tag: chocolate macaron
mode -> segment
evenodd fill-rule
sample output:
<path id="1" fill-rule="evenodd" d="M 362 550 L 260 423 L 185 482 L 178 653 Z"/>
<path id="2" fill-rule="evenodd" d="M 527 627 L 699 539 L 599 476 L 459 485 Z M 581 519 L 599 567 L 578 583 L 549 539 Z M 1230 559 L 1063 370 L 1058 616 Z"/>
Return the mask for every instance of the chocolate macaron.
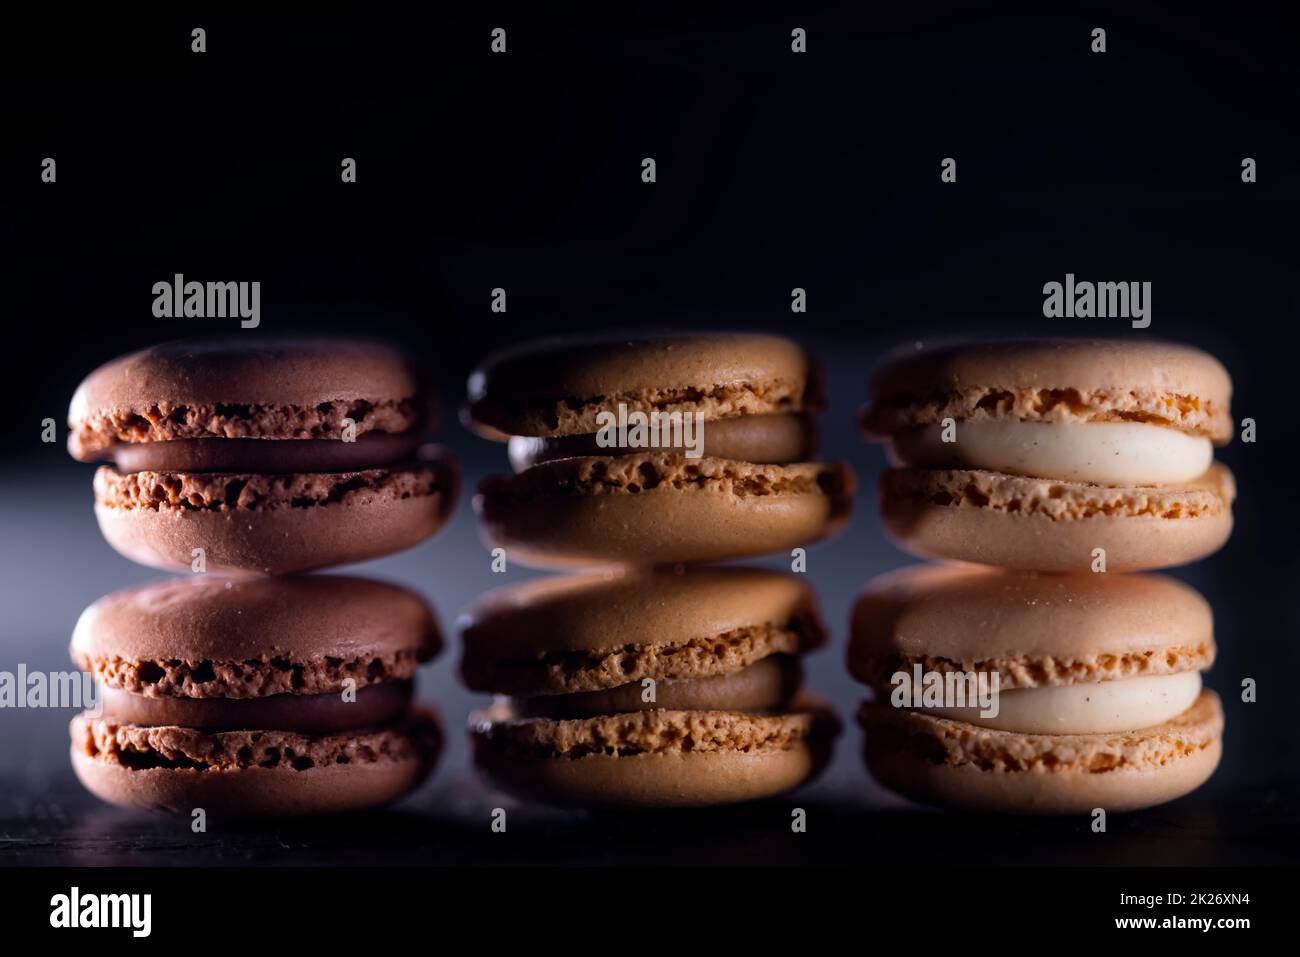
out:
<path id="1" fill-rule="evenodd" d="M 365 579 L 336 576 L 224 579 L 196 576 L 158 582 L 106 596 L 81 614 L 70 646 L 73 662 L 96 677 L 100 707 L 77 716 L 71 723 L 73 768 L 84 785 L 101 799 L 123 806 L 187 813 L 198 807 L 228 815 L 276 816 L 336 812 L 387 804 L 412 790 L 426 777 L 441 746 L 441 735 L 431 712 L 411 705 L 415 668 L 434 655 L 442 643 L 433 613 L 422 599 L 405 589 Z"/>
<path id="2" fill-rule="evenodd" d="M 1213 446 L 1227 444 L 1232 434 L 1230 377 L 1218 361 L 1193 347 L 1151 341 L 1031 340 L 951 345 L 902 351 L 878 369 L 861 423 L 869 436 L 888 440 L 896 467 L 883 473 L 880 490 L 885 527 L 906 549 L 918 555 L 1045 571 L 1088 570 L 1103 548 L 1107 571 L 1132 571 L 1179 565 L 1213 554 L 1230 536 L 1235 488 L 1231 472 L 1213 460 Z"/>
<path id="3" fill-rule="evenodd" d="M 846 466 L 812 462 L 817 437 L 812 416 L 824 403 L 818 370 L 803 349 L 782 337 L 743 334 L 694 334 L 635 339 L 555 340 L 531 344 L 491 358 L 469 378 L 467 423 L 486 437 L 507 441 L 515 476 L 493 476 L 483 483 L 475 501 L 486 537 L 525 564 L 547 566 L 612 563 L 649 565 L 713 561 L 785 550 L 818 540 L 834 531 L 848 514 L 853 480 Z"/>
<path id="4" fill-rule="evenodd" d="M 541 580 L 488 593 L 461 618 L 464 652 L 460 671 L 470 689 L 503 695 L 489 710 L 471 719 L 475 762 L 488 777 L 515 794 L 556 804 L 587 807 L 701 806 L 734 803 L 776 795 L 805 783 L 825 765 L 837 724 L 831 712 L 800 697 L 801 672 L 797 656 L 826 640 L 812 593 L 794 577 L 753 569 L 691 568 L 683 572 L 627 571 Z"/>
<path id="5" fill-rule="evenodd" d="M 416 373 L 400 352 L 377 344 L 324 340 L 271 341 L 251 337 L 246 340 L 177 342 L 152 347 L 110 362 L 89 375 L 75 392 L 69 411 L 69 450 L 79 461 L 108 461 L 95 473 L 95 513 L 106 540 L 127 558 L 162 569 L 190 568 L 201 548 L 207 570 L 283 574 L 369 559 L 413 546 L 438 530 L 455 506 L 459 473 L 443 451 L 421 444 L 428 424 L 428 398 Z"/>
<path id="6" fill-rule="evenodd" d="M 1084 814 L 1096 808 L 1123 812 L 1154 806 L 1189 793 L 1207 780 L 1220 760 L 1224 716 L 1217 695 L 1201 686 L 1201 673 L 1215 657 L 1211 609 L 1198 593 L 1172 579 L 1151 575 L 1042 574 L 969 566 L 915 566 L 882 577 L 867 587 L 854 609 L 848 660 L 850 673 L 873 688 L 874 696 L 859 711 L 866 734 L 866 761 L 874 777 L 888 788 L 919 801 L 978 811 L 1044 814 Z M 978 681 L 990 695 L 979 698 Z"/>

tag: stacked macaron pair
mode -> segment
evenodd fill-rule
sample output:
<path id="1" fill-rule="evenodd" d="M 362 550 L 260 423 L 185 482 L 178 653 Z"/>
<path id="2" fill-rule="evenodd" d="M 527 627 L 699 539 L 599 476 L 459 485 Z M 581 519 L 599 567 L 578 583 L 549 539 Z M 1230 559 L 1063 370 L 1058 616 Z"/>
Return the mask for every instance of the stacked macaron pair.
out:
<path id="1" fill-rule="evenodd" d="M 918 800 L 969 809 L 1018 813 L 1083 813 L 1097 809 L 1132 810 L 1172 800 L 1203 784 L 1219 761 L 1223 721 L 1219 698 L 1200 683 L 1215 654 L 1211 610 L 1195 591 L 1163 576 L 1127 574 L 1183 564 L 1216 552 L 1230 535 L 1235 490 L 1230 472 L 1213 460 L 1213 446 L 1231 439 L 1230 378 L 1216 359 L 1190 347 L 1142 341 L 1048 340 L 980 343 L 905 350 L 878 369 L 861 423 L 869 436 L 888 441 L 892 465 L 881 477 L 880 496 L 885 525 L 902 547 L 924 557 L 971 564 L 912 567 L 870 583 L 854 611 L 848 667 L 875 692 L 861 710 L 869 769 L 887 787 Z"/>
<path id="2" fill-rule="evenodd" d="M 72 722 L 72 761 L 79 778 L 99 798 L 129 807 L 261 815 L 320 813 L 368 807 L 397 799 L 425 778 L 440 748 L 440 734 L 432 712 L 412 705 L 414 670 L 441 646 L 434 615 L 422 598 L 402 588 L 362 579 L 300 573 L 372 558 L 414 545 L 439 530 L 455 505 L 459 474 L 449 455 L 422 442 L 431 419 L 429 397 L 410 362 L 393 349 L 365 343 L 311 340 L 271 342 L 253 338 L 246 342 L 181 342 L 152 347 L 105 364 L 84 380 L 71 402 L 69 448 L 75 459 L 104 462 L 95 474 L 95 513 L 105 538 L 121 555 L 185 575 L 106 596 L 84 612 L 73 635 L 72 659 L 98 679 L 100 705 Z"/>
<path id="3" fill-rule="evenodd" d="M 470 378 L 467 421 L 479 434 L 507 442 L 514 475 L 487 478 L 475 501 L 487 542 L 520 563 L 543 567 L 594 566 L 584 574 L 534 581 L 487 594 L 464 615 L 462 676 L 471 689 L 502 696 L 471 723 L 476 763 L 494 782 L 526 798 L 586 807 L 690 806 L 732 803 L 776 795 L 808 780 L 824 765 L 835 729 L 833 716 L 801 695 L 800 655 L 826 641 L 812 592 L 795 576 L 759 570 L 707 566 L 712 562 L 801 548 L 833 532 L 847 516 L 853 480 L 846 467 L 812 461 L 817 441 L 812 416 L 823 404 L 819 375 L 808 354 L 788 340 L 762 335 L 683 335 L 652 338 L 541 342 L 491 358 Z"/>

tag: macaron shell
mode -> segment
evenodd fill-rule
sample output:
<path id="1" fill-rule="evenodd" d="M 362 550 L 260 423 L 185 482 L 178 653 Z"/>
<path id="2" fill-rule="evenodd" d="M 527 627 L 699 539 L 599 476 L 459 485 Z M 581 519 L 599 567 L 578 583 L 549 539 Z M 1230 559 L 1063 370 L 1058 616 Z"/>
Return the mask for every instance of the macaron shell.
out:
<path id="1" fill-rule="evenodd" d="M 1212 555 L 1229 539 L 1233 524 L 1231 508 L 1236 487 L 1228 468 L 1217 462 L 1199 482 L 1186 485 L 1120 488 L 1029 478 L 975 470 L 888 470 L 881 475 L 881 507 L 885 528 L 902 547 L 917 556 L 960 560 L 1020 569 L 1059 572 L 1091 570 L 1096 547 L 1106 550 L 1106 571 L 1137 571 L 1178 566 Z"/>
<path id="2" fill-rule="evenodd" d="M 891 709 L 866 704 L 862 713 L 867 730 L 865 758 L 873 777 L 888 788 L 920 802 L 980 812 L 1019 814 L 1086 814 L 1097 808 L 1120 812 L 1150 808 L 1188 794 L 1206 781 L 1217 767 L 1222 753 L 1223 713 L 1217 695 L 1207 689 L 1188 711 L 1164 725 L 1120 735 L 1031 735 L 995 731 L 914 712 L 888 713 Z M 899 729 L 908 736 L 909 745 L 898 746 Z"/>
<path id="3" fill-rule="evenodd" d="M 526 719 L 512 720 L 508 709 L 500 705 L 472 719 L 475 765 L 497 784 L 519 797 L 558 805 L 597 808 L 689 807 L 738 803 L 774 796 L 810 781 L 827 764 L 838 722 L 825 706 L 809 704 L 816 711 L 792 711 L 786 714 L 756 715 L 729 712 L 653 711 L 572 720 Z M 548 747 L 556 753 L 543 756 Z"/>
<path id="4" fill-rule="evenodd" d="M 296 662 L 327 658 L 368 660 L 403 652 L 428 659 L 440 648 L 441 641 L 433 611 L 421 596 L 405 588 L 368 579 L 339 575 L 320 575 L 282 578 L 233 578 L 193 575 L 161 580 L 116 592 L 97 600 L 82 613 L 74 629 L 71 650 L 75 662 L 109 657 L 133 660 L 176 659 L 231 661 L 276 657 Z"/>
<path id="5" fill-rule="evenodd" d="M 373 430 L 401 432 L 423 425 L 429 414 L 419 377 L 399 351 L 377 343 L 321 339 L 176 340 L 115 359 L 92 372 L 77 388 L 69 407 L 70 450 L 76 458 L 87 459 L 116 441 L 158 441 L 176 438 L 217 437 L 332 438 L 339 436 L 343 417 L 353 419 L 358 435 Z"/>
<path id="6" fill-rule="evenodd" d="M 1207 669 L 1214 661 L 1213 616 L 1207 601 L 1192 588 L 1164 575 L 1042 574 L 961 564 L 911 566 L 871 581 L 853 608 L 848 656 L 849 671 L 857 678 L 878 688 L 887 685 L 890 673 L 919 664 L 927 671 L 997 671 L 1003 690 L 1100 681 Z"/>
<path id="7" fill-rule="evenodd" d="M 602 651 L 677 643 L 696 638 L 712 638 L 734 631 L 763 625 L 787 625 L 796 618 L 803 623 L 809 648 L 825 641 L 825 630 L 818 617 L 815 593 L 797 576 L 753 568 L 688 567 L 682 570 L 628 570 L 537 579 L 486 593 L 471 606 L 458 622 L 466 651 L 490 653 L 499 658 L 534 656 L 554 651 Z"/>
<path id="8" fill-rule="evenodd" d="M 453 513 L 459 487 L 459 472 L 448 458 L 436 469 L 441 477 L 413 492 L 401 480 L 348 491 L 339 498 L 300 508 L 287 498 L 278 508 L 247 508 L 123 507 L 103 502 L 97 477 L 96 517 L 105 540 L 122 555 L 147 566 L 170 570 L 191 570 L 196 547 L 204 550 L 207 571 L 246 572 L 280 575 L 357 562 L 397 552 L 413 546 L 436 533 Z M 375 473 L 399 476 L 399 470 L 370 470 Z M 424 472 L 428 465 L 414 467 Z"/>
<path id="9" fill-rule="evenodd" d="M 688 465 L 681 455 L 654 453 L 616 457 L 568 459 L 539 465 L 518 476 L 488 479 L 475 500 L 485 538 L 493 545 L 506 548 L 513 559 L 535 567 L 567 567 L 598 564 L 649 565 L 706 562 L 764 554 L 809 545 L 837 531 L 847 517 L 852 498 L 853 476 L 846 466 L 832 464 L 758 465 L 704 457 Z M 675 477 L 689 471 L 689 481 L 677 482 Z M 649 474 L 655 484 L 638 484 Z"/>
<path id="10" fill-rule="evenodd" d="M 468 415 L 472 426 L 491 438 L 509 435 L 543 436 L 591 433 L 598 431 L 597 413 L 624 405 L 629 412 L 700 412 L 708 419 L 742 415 L 797 411 L 821 406 L 820 379 L 808 354 L 794 342 L 778 337 L 753 334 L 707 333 L 636 339 L 543 340 L 490 357 L 470 378 Z"/>
<path id="11" fill-rule="evenodd" d="M 333 735 L 318 740 L 336 739 L 342 753 L 360 734 L 380 747 L 390 743 L 394 753 L 380 753 L 343 763 L 327 763 L 301 770 L 285 765 L 200 770 L 192 768 L 133 767 L 107 754 L 93 754 L 86 748 L 79 718 L 73 720 L 72 766 L 78 778 L 89 791 L 106 802 L 126 808 L 188 815 L 196 808 L 227 817 L 270 817 L 320 815 L 367 809 L 390 804 L 414 790 L 429 776 L 442 745 L 441 732 L 432 711 L 420 710 L 409 726 L 376 732 Z M 302 737 L 287 733 L 261 732 L 264 746 L 296 741 Z M 196 740 L 222 738 L 217 734 L 203 736 L 195 732 Z"/>
<path id="12" fill-rule="evenodd" d="M 825 765 L 826 757 L 805 743 L 787 750 L 752 754 L 733 752 L 646 754 L 623 757 L 592 755 L 577 759 L 501 757 L 475 750 L 475 764 L 495 785 L 525 801 L 539 801 L 561 807 L 604 808 L 662 808 L 728 805 L 776 796 L 799 787 L 813 779 Z"/>
<path id="13" fill-rule="evenodd" d="M 869 435 L 883 436 L 910 426 L 936 423 L 949 416 L 959 421 L 1003 415 L 1032 420 L 1112 421 L 1117 420 L 1158 420 L 1184 430 L 1206 434 L 1222 445 L 1231 438 L 1231 379 L 1220 362 L 1201 350 L 1181 344 L 1149 340 L 1043 339 L 944 344 L 928 348 L 901 350 L 882 364 L 873 377 L 871 402 L 861 420 Z"/>

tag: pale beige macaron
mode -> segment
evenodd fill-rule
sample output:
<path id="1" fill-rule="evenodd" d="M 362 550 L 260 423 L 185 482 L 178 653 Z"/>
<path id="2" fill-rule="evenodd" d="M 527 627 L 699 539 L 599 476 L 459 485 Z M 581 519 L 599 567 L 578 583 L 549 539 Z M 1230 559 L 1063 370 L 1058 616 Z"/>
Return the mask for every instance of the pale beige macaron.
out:
<path id="1" fill-rule="evenodd" d="M 809 544 L 834 532 L 848 515 L 853 477 L 845 466 L 811 461 L 818 445 L 813 414 L 825 404 L 818 368 L 803 349 L 789 340 L 761 334 L 716 334 L 540 341 L 491 357 L 469 379 L 466 419 L 470 427 L 489 438 L 509 441 L 509 455 L 517 475 L 488 478 L 475 501 L 486 537 L 524 563 L 545 566 L 705 562 L 766 553 Z"/>
<path id="2" fill-rule="evenodd" d="M 682 572 L 630 571 L 546 579 L 488 593 L 461 618 L 464 652 L 460 671 L 470 689 L 508 695 L 471 721 L 476 764 L 496 783 L 521 796 L 550 803 L 588 807 L 696 806 L 739 802 L 776 795 L 805 783 L 825 765 L 836 726 L 831 713 L 799 696 L 801 673 L 796 656 L 825 642 L 825 635 L 811 591 L 794 577 L 755 569 L 690 568 Z"/>
<path id="3" fill-rule="evenodd" d="M 869 584 L 854 609 L 848 660 L 851 674 L 873 687 L 873 696 L 859 712 L 867 732 L 866 759 L 873 776 L 891 789 L 920 801 L 980 811 L 1041 814 L 1087 813 L 1097 808 L 1124 812 L 1165 803 L 1200 787 L 1219 763 L 1224 718 L 1217 695 L 1202 688 L 1200 672 L 1212 665 L 1215 653 L 1211 611 L 1200 594 L 1173 579 L 1151 575 L 1046 574 L 964 566 L 912 566 Z M 972 699 L 982 675 L 989 697 Z M 908 692 L 928 689 L 935 697 L 908 697 Z M 966 700 L 952 697 L 960 686 Z"/>
<path id="4" fill-rule="evenodd" d="M 1031 570 L 1070 571 L 1091 569 L 1103 557 L 1108 571 L 1133 571 L 1180 565 L 1213 554 L 1230 536 L 1235 485 L 1229 469 L 1213 461 L 1213 447 L 1231 440 L 1231 380 L 1221 364 L 1205 352 L 1183 345 L 1146 340 L 1019 340 L 903 349 L 877 369 L 861 424 L 870 437 L 888 439 L 894 468 L 882 474 L 880 489 L 885 527 L 908 550 L 926 557 L 950 558 Z"/>

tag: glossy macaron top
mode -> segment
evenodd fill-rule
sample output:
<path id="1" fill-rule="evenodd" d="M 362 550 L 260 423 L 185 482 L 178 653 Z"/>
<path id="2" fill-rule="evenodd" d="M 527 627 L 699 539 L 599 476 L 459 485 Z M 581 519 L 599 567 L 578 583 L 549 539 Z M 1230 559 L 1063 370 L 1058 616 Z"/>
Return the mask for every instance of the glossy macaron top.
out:
<path id="1" fill-rule="evenodd" d="M 1203 351 L 1186 345 L 1152 340 L 1032 339 L 920 345 L 899 349 L 879 366 L 872 380 L 869 403 L 862 413 L 862 426 L 869 435 L 884 436 L 914 426 L 934 424 L 949 416 L 959 421 L 1004 416 L 1041 421 L 1129 421 L 1158 423 L 1226 443 L 1231 437 L 1231 379 L 1220 362 Z"/>
<path id="2" fill-rule="evenodd" d="M 113 444 L 211 438 L 326 439 L 341 437 L 345 418 L 354 421 L 357 435 L 373 432 L 399 433 L 421 428 L 428 419 L 428 401 L 416 370 L 398 350 L 381 344 L 359 341 L 250 337 L 246 339 L 184 340 L 156 345 L 110 361 L 87 376 L 75 392 L 68 411 L 70 453 L 80 460 L 94 459 Z"/>
<path id="3" fill-rule="evenodd" d="M 114 686 L 148 694 L 152 693 L 246 697 L 285 692 L 316 693 L 336 688 L 348 676 L 361 685 L 411 677 L 417 664 L 432 658 L 442 645 L 434 612 L 418 594 L 398 586 L 361 578 L 322 575 L 297 577 L 224 579 L 210 575 L 168 579 L 112 593 L 84 610 L 74 630 L 70 651 L 74 662 Z"/>
<path id="4" fill-rule="evenodd" d="M 997 670 L 1005 688 L 1068 684 L 1205 669 L 1214 659 L 1213 619 L 1209 605 L 1195 590 L 1173 579 L 1157 575 L 1077 574 L 1039 574 L 968 565 L 916 565 L 882 576 L 868 585 L 852 610 L 849 671 L 861 680 L 876 686 L 895 670 L 919 663 L 932 670 Z"/>
<path id="5" fill-rule="evenodd" d="M 813 592 L 796 577 L 760 569 L 734 568 L 689 568 L 679 573 L 669 570 L 637 570 L 540 579 L 486 593 L 458 621 L 467 654 L 483 654 L 500 658 L 540 656 L 550 652 L 602 652 L 614 649 L 676 644 L 766 626 L 799 630 L 806 650 L 821 645 L 826 639 Z"/>
<path id="6" fill-rule="evenodd" d="M 596 414 L 623 406 L 630 412 L 701 412 L 706 420 L 742 415 L 796 412 L 823 406 L 821 379 L 811 358 L 798 344 L 784 338 L 759 334 L 701 333 L 630 338 L 557 338 L 530 343 L 493 355 L 469 377 L 467 414 L 472 427 L 489 437 L 591 434 L 601 428 Z"/>

